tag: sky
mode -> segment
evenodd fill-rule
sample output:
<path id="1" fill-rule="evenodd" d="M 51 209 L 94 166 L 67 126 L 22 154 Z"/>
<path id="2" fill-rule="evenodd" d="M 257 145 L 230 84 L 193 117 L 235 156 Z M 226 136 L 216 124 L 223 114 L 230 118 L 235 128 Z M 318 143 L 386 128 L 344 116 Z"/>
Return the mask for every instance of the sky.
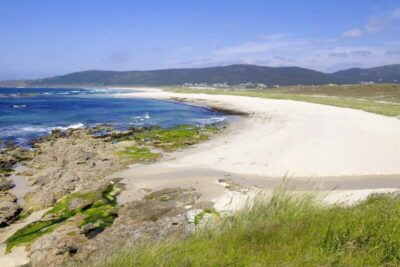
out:
<path id="1" fill-rule="evenodd" d="M 108 70 L 147 70 L 152 69 L 202 67 L 235 64 L 253 64 L 269 66 L 298 66 L 326 72 L 330 72 L 353 67 L 368 67 L 400 63 L 400 0 L 279 0 L 273 1 L 257 0 L 156 0 L 28 0 L 22 1 L 0 0 L 0 80 L 41 78 L 78 71 L 95 69 Z"/>

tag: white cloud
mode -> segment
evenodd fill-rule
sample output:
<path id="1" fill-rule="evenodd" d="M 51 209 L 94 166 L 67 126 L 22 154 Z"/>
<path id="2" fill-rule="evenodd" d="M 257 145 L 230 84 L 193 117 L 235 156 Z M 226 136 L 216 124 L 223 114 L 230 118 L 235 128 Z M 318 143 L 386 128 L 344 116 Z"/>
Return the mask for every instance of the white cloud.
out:
<path id="1" fill-rule="evenodd" d="M 294 39 L 290 40 L 285 39 L 282 46 L 277 43 L 272 44 L 250 43 L 223 48 L 217 51 L 213 51 L 206 65 L 213 65 L 213 62 L 232 61 L 254 64 L 273 66 L 296 66 L 305 67 L 317 70 L 329 72 L 344 68 L 356 67 L 369 67 L 400 62 L 400 54 L 396 53 L 388 53 L 386 45 L 372 46 L 341 46 L 338 44 L 327 44 L 323 42 L 319 45 L 312 45 L 303 40 L 298 40 Z"/>
<path id="2" fill-rule="evenodd" d="M 361 57 L 368 57 L 373 55 L 373 52 L 369 50 L 354 50 L 349 54 L 351 55 Z"/>
<path id="3" fill-rule="evenodd" d="M 106 57 L 105 57 L 101 59 L 101 63 L 108 65 L 118 65 L 126 63 L 129 59 L 130 58 L 130 54 L 125 52 L 114 52 L 116 53 L 112 53 Z"/>
<path id="4" fill-rule="evenodd" d="M 385 45 L 390 46 L 400 46 L 400 40 L 395 40 L 391 41 L 385 42 Z"/>
<path id="5" fill-rule="evenodd" d="M 227 56 L 240 55 L 255 54 L 273 51 L 277 49 L 281 49 L 287 47 L 303 46 L 308 43 L 304 40 L 297 40 L 293 39 L 289 40 L 280 40 L 268 40 L 256 42 L 248 42 L 230 46 L 224 47 L 220 49 L 214 51 L 213 54 L 217 56 Z"/>
<path id="6" fill-rule="evenodd" d="M 321 38 L 316 40 L 304 38 L 298 38 L 292 35 L 265 35 L 263 36 L 259 35 L 253 42 L 246 42 L 230 45 L 210 51 L 195 60 L 174 62 L 177 66 L 194 67 L 200 67 L 222 65 L 244 63 L 271 66 L 299 66 L 327 72 L 335 71 L 339 69 L 355 67 L 369 67 L 390 64 L 394 64 L 400 62 L 400 45 L 400 41 L 385 42 L 371 46 L 349 45 L 343 46 L 343 38 L 337 39 Z M 364 34 L 368 33 L 358 28 Z"/>
<path id="7" fill-rule="evenodd" d="M 388 49 L 390 50 L 387 50 L 385 54 L 388 55 L 400 55 L 400 50 L 394 50 Z"/>
<path id="8" fill-rule="evenodd" d="M 362 36 L 363 33 L 362 30 L 361 30 L 357 28 L 354 28 L 348 31 L 343 32 L 342 36 L 343 35 L 345 37 L 358 37 Z"/>
<path id="9" fill-rule="evenodd" d="M 273 49 L 277 47 L 276 43 L 262 42 L 253 42 L 251 43 L 244 43 L 236 45 L 225 47 L 214 51 L 214 54 L 219 55 L 227 55 L 244 54 L 259 53 L 268 51 Z"/>
<path id="10" fill-rule="evenodd" d="M 379 31 L 383 28 L 384 24 L 384 22 L 382 18 L 376 17 L 372 17 L 367 23 L 364 28 L 367 33 L 375 33 Z"/>
<path id="11" fill-rule="evenodd" d="M 289 36 L 290 36 L 290 34 L 284 33 L 279 33 L 277 34 L 259 34 L 259 36 L 261 39 L 268 40 L 280 40 L 285 38 Z"/>
<path id="12" fill-rule="evenodd" d="M 385 28 L 387 26 L 392 24 L 394 19 L 400 19 L 400 7 L 399 7 L 395 9 L 391 13 L 387 13 L 384 15 L 374 16 L 369 19 L 365 24 L 363 28 L 364 29 L 354 28 L 352 29 L 341 34 L 345 37 L 358 37 L 365 34 L 373 34 L 379 32 Z"/>
<path id="13" fill-rule="evenodd" d="M 392 17 L 395 19 L 400 19 L 400 7 L 396 8 L 393 12 Z"/>
<path id="14" fill-rule="evenodd" d="M 327 72 L 335 71 L 339 69 L 355 67 L 369 67 L 390 64 L 395 64 L 400 62 L 400 40 L 392 39 L 377 39 L 377 44 L 368 46 L 356 45 L 356 43 L 361 44 L 362 39 L 356 39 L 359 37 L 371 35 L 384 30 L 388 31 L 392 29 L 395 23 L 395 19 L 400 19 L 400 7 L 370 17 L 363 26 L 351 28 L 342 33 L 342 37 L 353 38 L 353 40 L 345 40 L 337 35 L 337 38 L 320 38 L 316 39 L 306 38 L 300 38 L 293 34 L 287 33 L 265 34 L 259 34 L 255 40 L 223 46 L 208 52 L 200 58 L 184 62 L 173 62 L 178 65 L 182 64 L 186 66 L 194 66 L 199 67 L 238 63 L 255 64 L 273 66 L 299 66 Z"/>
<path id="15" fill-rule="evenodd" d="M 337 46 L 339 47 L 327 48 L 320 47 L 322 48 L 312 51 L 306 51 L 297 58 L 296 59 L 297 65 L 308 67 L 313 69 L 326 71 L 328 72 L 351 67 L 370 67 L 389 64 L 394 64 L 400 61 L 400 54 L 393 54 L 388 55 L 387 48 L 380 46 Z"/>
<path id="16" fill-rule="evenodd" d="M 349 56 L 348 53 L 344 52 L 332 52 L 334 53 L 330 53 L 329 56 L 332 57 L 338 57 L 345 58 Z"/>
<path id="17" fill-rule="evenodd" d="M 193 50 L 193 46 L 187 45 L 186 46 L 182 46 L 177 48 L 177 51 L 182 52 L 188 52 Z"/>

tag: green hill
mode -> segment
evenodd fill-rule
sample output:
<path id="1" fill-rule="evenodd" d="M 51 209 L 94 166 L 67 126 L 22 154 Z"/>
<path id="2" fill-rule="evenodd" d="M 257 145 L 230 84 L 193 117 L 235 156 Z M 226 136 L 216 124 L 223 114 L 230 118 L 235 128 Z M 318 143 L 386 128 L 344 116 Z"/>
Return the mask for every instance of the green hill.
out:
<path id="1" fill-rule="evenodd" d="M 395 65 L 389 65 L 378 67 L 371 68 L 367 69 L 355 68 L 336 72 L 334 75 L 339 78 L 347 79 L 353 83 L 365 82 L 386 83 L 400 83 L 400 64 Z"/>
<path id="2" fill-rule="evenodd" d="M 296 67 L 269 67 L 252 65 L 238 64 L 237 65 L 203 68 L 151 70 L 147 71 L 112 71 L 94 70 L 78 72 L 38 80 L 22 81 L 25 86 L 58 86 L 62 85 L 66 86 L 81 85 L 119 85 L 142 86 L 166 86 L 181 85 L 186 83 L 195 84 L 206 84 L 210 85 L 218 83 L 225 83 L 228 85 L 236 85 L 250 83 L 254 85 L 259 84 L 263 84 L 268 86 L 277 85 L 283 86 L 288 85 L 303 85 L 344 84 L 365 82 L 386 83 L 396 83 L 400 82 L 400 65 L 390 65 L 366 69 L 351 69 L 340 71 L 333 73 L 325 73 L 304 68 Z M 0 85 L 6 86 L 12 84 L 17 84 L 21 85 L 21 81 L 9 82 L 0 83 Z"/>

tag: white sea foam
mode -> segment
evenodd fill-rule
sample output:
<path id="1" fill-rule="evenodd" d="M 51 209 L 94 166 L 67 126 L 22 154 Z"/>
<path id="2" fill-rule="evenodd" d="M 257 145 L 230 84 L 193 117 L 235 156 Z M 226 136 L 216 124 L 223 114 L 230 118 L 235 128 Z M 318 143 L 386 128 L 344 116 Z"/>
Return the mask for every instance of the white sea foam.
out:
<path id="1" fill-rule="evenodd" d="M 143 116 L 139 116 L 131 117 L 132 119 L 140 121 L 143 121 L 151 118 L 149 114 L 146 112 Z"/>
<path id="2" fill-rule="evenodd" d="M 25 126 L 27 127 L 23 127 L 15 129 L 15 131 L 28 132 L 46 132 L 50 130 L 50 128 L 49 127 L 35 126 Z"/>
<path id="3" fill-rule="evenodd" d="M 12 105 L 13 108 L 22 108 L 26 107 L 26 105 Z"/>
<path id="4" fill-rule="evenodd" d="M 8 129 L 7 128 L 5 132 L 7 132 L 9 136 L 15 135 L 19 133 L 31 133 L 35 132 L 38 133 L 42 133 L 51 132 L 51 131 L 56 129 L 61 130 L 76 129 L 84 127 L 84 123 L 76 123 L 66 126 L 49 127 L 39 126 L 29 126 L 14 128 Z"/>
<path id="5" fill-rule="evenodd" d="M 222 116 L 223 117 L 217 117 L 203 118 L 193 119 L 194 122 L 199 124 L 204 125 L 216 123 L 222 122 L 226 120 L 226 117 Z"/>
<path id="6" fill-rule="evenodd" d="M 51 127 L 50 130 L 54 130 L 56 129 L 60 130 L 77 129 L 85 127 L 83 123 L 75 123 L 67 126 L 63 126 Z"/>
<path id="7" fill-rule="evenodd" d="M 88 91 L 91 93 L 108 93 L 112 91 L 109 89 L 92 89 Z"/>

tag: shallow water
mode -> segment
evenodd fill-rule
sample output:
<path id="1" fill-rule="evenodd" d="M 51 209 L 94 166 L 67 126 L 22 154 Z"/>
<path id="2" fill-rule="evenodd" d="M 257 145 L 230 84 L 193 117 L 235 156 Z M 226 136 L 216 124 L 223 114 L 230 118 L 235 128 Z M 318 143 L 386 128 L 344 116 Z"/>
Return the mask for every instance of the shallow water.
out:
<path id="1" fill-rule="evenodd" d="M 0 88 L 0 141 L 11 141 L 26 147 L 32 139 L 46 134 L 55 129 L 77 128 L 96 125 L 104 123 L 111 124 L 117 129 L 124 129 L 131 127 L 157 125 L 163 127 L 171 127 L 182 124 L 201 125 L 223 121 L 227 118 L 224 114 L 216 112 L 207 108 L 180 103 L 165 101 L 146 99 L 114 98 L 111 94 L 116 93 L 132 93 L 132 91 L 121 90 L 117 91 L 104 89 L 67 89 L 59 88 L 55 89 L 43 88 Z"/>
<path id="2" fill-rule="evenodd" d="M 14 185 L 14 186 L 10 191 L 14 194 L 17 199 L 18 204 L 23 205 L 24 203 L 24 198 L 25 194 L 31 191 L 33 191 L 33 187 L 28 184 L 26 178 L 26 176 L 18 175 L 18 173 L 23 172 L 28 170 L 30 169 L 20 164 L 17 164 L 14 168 L 15 171 L 10 175 L 9 179 L 13 181 Z"/>

